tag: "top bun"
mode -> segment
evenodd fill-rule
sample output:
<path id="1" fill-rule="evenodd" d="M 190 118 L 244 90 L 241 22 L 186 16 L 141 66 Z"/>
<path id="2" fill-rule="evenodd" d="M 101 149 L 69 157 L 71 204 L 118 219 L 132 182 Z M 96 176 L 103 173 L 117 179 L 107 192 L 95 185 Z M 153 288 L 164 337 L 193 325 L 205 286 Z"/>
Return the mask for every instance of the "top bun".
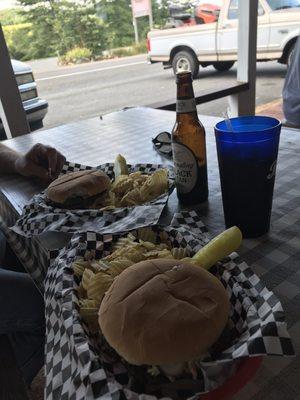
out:
<path id="1" fill-rule="evenodd" d="M 47 197 L 52 201 L 59 204 L 65 204 L 69 200 L 76 198 L 80 198 L 85 199 L 102 193 L 110 187 L 110 179 L 104 172 L 97 170 L 87 170 L 69 173 L 68 173 L 54 180 L 48 187 L 46 191 Z"/>
<path id="2" fill-rule="evenodd" d="M 103 299 L 101 305 L 99 313 L 99 322 L 101 330 L 109 344 L 129 363 L 139 365 L 143 364 L 160 365 L 186 362 L 200 357 L 214 344 L 222 332 L 227 322 L 229 314 L 229 301 L 227 293 L 219 280 L 205 269 L 175 260 L 158 259 L 139 262 L 128 268 L 117 277 Z"/>

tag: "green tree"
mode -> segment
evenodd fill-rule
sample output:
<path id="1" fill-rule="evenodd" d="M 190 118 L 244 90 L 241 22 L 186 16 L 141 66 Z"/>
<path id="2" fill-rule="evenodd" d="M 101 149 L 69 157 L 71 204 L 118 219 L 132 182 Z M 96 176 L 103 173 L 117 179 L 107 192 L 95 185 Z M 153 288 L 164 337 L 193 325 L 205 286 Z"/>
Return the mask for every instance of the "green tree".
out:
<path id="1" fill-rule="evenodd" d="M 108 44 L 109 48 L 113 48 L 127 46 L 131 45 L 134 41 L 134 31 L 132 21 L 131 0 L 97 0 L 96 3 L 96 7 L 98 14 L 103 18 L 107 25 L 107 29 L 109 33 L 109 38 Z"/>
<path id="2" fill-rule="evenodd" d="M 28 55 L 28 59 L 33 58 L 42 58 L 56 55 L 57 43 L 59 43 L 59 35 L 55 28 L 55 24 L 57 19 L 56 1 L 45 1 L 41 2 L 36 0 L 19 0 L 19 3 L 22 7 L 20 12 L 26 22 L 30 23 L 31 27 L 31 41 L 30 46 L 27 50 Z"/>
<path id="3" fill-rule="evenodd" d="M 31 59 L 28 50 L 30 49 L 31 41 L 31 35 L 30 31 L 31 27 L 30 24 L 22 23 L 24 24 L 9 25 L 3 26 L 3 30 L 6 41 L 10 52 L 10 56 L 17 59 L 22 60 L 26 60 Z"/>
<path id="4" fill-rule="evenodd" d="M 100 55 L 104 49 L 110 49 L 134 45 L 134 32 L 132 20 L 131 0 L 43 0 L 17 0 L 21 6 L 19 14 L 15 11 L 7 14 L 8 28 L 18 20 L 18 25 L 25 23 L 26 27 L 20 25 L 20 30 L 14 28 L 6 31 L 10 33 L 10 49 L 14 56 L 25 60 L 30 59 L 47 57 L 57 55 L 62 56 L 74 48 L 86 48 L 91 51 L 92 57 Z M 152 0 L 154 27 L 159 28 L 164 26 L 168 13 L 168 0 Z M 143 42 L 149 30 L 149 17 L 138 18 L 139 37 Z"/>
<path id="5" fill-rule="evenodd" d="M 132 45 L 134 42 L 134 31 L 132 21 L 131 0 L 95 0 L 97 11 L 108 24 L 109 38 L 109 47 L 112 48 Z M 168 9 L 168 0 L 156 1 L 158 0 L 152 0 L 152 6 L 153 18 L 155 27 L 159 28 L 163 27 L 169 14 Z M 139 36 L 141 40 L 144 40 L 149 30 L 149 17 L 145 16 L 137 19 L 138 25 Z"/>
<path id="6" fill-rule="evenodd" d="M 168 17 L 169 17 L 169 1 L 167 0 L 161 0 L 160 2 L 154 1 L 152 2 L 152 6 L 154 25 L 158 28 L 162 28 L 164 27 Z"/>
<path id="7" fill-rule="evenodd" d="M 0 10 L 0 21 L 2 26 L 6 26 L 11 25 L 20 24 L 23 22 L 24 22 L 17 9 L 13 8 L 9 9 Z"/>
<path id="8" fill-rule="evenodd" d="M 96 15 L 95 1 L 91 0 L 85 0 L 79 3 L 65 0 L 48 0 L 44 1 L 36 0 L 18 0 L 22 8 L 22 13 L 23 17 L 26 21 L 31 23 L 32 29 L 32 44 L 29 52 L 34 58 L 50 56 L 55 54 L 62 55 L 74 47 L 86 47 L 90 49 L 93 55 L 100 54 L 102 50 L 106 47 L 106 28 L 102 20 Z"/>
<path id="9" fill-rule="evenodd" d="M 54 28 L 60 38 L 60 40 L 57 46 L 59 53 L 64 54 L 69 50 L 75 47 L 85 47 L 91 50 L 92 55 L 99 55 L 106 46 L 106 35 L 107 37 L 106 27 L 102 19 L 97 16 L 94 2 L 86 1 L 82 4 L 70 2 L 66 1 L 63 5 L 60 1 L 56 19 L 54 23 Z"/>

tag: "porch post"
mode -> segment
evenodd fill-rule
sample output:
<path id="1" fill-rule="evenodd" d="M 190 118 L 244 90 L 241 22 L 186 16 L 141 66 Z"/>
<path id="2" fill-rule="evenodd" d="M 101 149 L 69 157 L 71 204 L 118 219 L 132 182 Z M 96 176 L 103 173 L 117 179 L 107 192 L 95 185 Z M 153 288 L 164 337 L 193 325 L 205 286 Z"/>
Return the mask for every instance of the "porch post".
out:
<path id="1" fill-rule="evenodd" d="M 1 24 L 0 25 L 0 116 L 7 138 L 10 138 L 22 135 L 30 132 L 29 124 L 28 123 L 21 99 L 19 90 L 16 81 L 9 54 L 5 40 Z"/>
<path id="2" fill-rule="evenodd" d="M 238 5 L 238 19 L 239 23 L 238 32 L 238 50 L 237 73 L 237 82 L 249 83 L 249 88 L 248 90 L 235 95 L 229 96 L 229 116 L 255 115 L 256 95 L 256 63 L 257 41 L 257 22 L 258 0 L 239 0 Z"/>

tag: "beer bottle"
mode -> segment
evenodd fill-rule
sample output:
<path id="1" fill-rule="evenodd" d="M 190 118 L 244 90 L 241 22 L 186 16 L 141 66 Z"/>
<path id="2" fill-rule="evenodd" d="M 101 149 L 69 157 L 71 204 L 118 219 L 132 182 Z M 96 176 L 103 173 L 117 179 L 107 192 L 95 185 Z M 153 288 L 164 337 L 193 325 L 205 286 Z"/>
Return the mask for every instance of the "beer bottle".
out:
<path id="1" fill-rule="evenodd" d="M 192 83 L 191 72 L 185 72 L 183 73 L 178 73 L 176 79 L 177 89 L 176 121 L 172 133 L 172 148 L 175 173 L 175 182 L 179 201 L 184 205 L 191 205 L 206 201 L 208 197 L 207 168 L 206 153 L 205 129 L 198 118 Z"/>

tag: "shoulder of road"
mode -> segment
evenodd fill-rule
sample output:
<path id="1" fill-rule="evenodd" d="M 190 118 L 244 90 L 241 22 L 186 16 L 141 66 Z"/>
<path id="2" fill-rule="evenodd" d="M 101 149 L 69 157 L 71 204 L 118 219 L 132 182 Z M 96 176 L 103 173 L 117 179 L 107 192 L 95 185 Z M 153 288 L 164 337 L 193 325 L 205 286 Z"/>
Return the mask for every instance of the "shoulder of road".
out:
<path id="1" fill-rule="evenodd" d="M 64 75 L 68 73 L 73 73 L 92 70 L 92 71 L 96 69 L 130 65 L 136 65 L 136 63 L 142 63 L 146 62 L 146 54 L 133 56 L 117 58 L 91 62 L 87 63 L 72 65 L 62 66 L 58 65 L 58 58 L 56 57 L 49 58 L 29 61 L 27 63 L 32 69 L 36 77 L 39 78 L 49 77 L 59 75 Z"/>

